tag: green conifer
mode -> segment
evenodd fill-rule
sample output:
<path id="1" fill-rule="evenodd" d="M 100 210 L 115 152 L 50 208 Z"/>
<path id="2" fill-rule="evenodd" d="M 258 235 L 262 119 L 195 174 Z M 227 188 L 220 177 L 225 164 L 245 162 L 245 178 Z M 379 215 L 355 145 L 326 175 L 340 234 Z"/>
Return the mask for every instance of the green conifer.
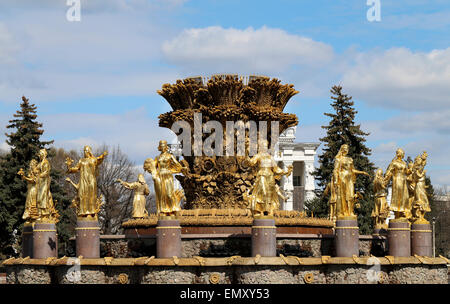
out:
<path id="1" fill-rule="evenodd" d="M 23 223 L 22 217 L 24 210 L 27 188 L 26 182 L 22 181 L 17 173 L 22 167 L 26 172 L 29 163 L 33 158 L 37 159 L 37 154 L 39 150 L 53 143 L 53 141 L 41 141 L 40 138 L 43 135 L 42 124 L 37 122 L 36 106 L 29 103 L 28 99 L 22 96 L 22 102 L 18 111 L 14 115 L 14 119 L 10 120 L 6 128 L 11 129 L 11 133 L 6 133 L 7 138 L 6 142 L 11 148 L 10 152 L 3 156 L 0 161 L 0 240 L 1 254 L 8 256 L 16 255 L 13 245 L 20 236 Z"/>
<path id="2" fill-rule="evenodd" d="M 318 188 L 316 192 L 318 198 L 306 203 L 307 208 L 317 217 L 327 217 L 329 209 L 328 204 L 329 196 L 324 194 L 324 190 L 331 179 L 334 166 L 334 159 L 342 144 L 348 144 L 349 148 L 348 156 L 353 158 L 355 169 L 368 172 L 371 176 L 358 175 L 355 185 L 355 192 L 360 192 L 363 197 L 358 202 L 361 208 L 354 210 L 358 215 L 358 223 L 361 234 L 367 234 L 371 233 L 373 226 L 371 217 L 371 213 L 373 206 L 373 188 L 372 183 L 374 171 L 374 165 L 368 158 L 371 154 L 371 150 L 365 144 L 365 137 L 369 135 L 361 130 L 360 125 L 355 125 L 355 117 L 357 113 L 354 107 L 354 103 L 351 96 L 344 94 L 341 86 L 333 86 L 331 90 L 333 102 L 331 104 L 335 113 L 323 113 L 331 119 L 327 126 L 322 126 L 326 131 L 326 136 L 319 139 L 323 144 L 323 149 L 322 154 L 318 156 L 319 167 L 314 173 Z"/>

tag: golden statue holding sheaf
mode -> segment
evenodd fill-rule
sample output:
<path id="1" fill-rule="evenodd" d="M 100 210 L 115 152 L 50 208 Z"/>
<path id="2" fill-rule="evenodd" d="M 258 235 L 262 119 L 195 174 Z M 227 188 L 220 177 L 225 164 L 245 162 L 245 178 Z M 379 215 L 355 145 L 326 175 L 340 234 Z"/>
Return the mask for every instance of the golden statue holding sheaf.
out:
<path id="1" fill-rule="evenodd" d="M 159 143 L 158 150 L 162 153 L 154 159 L 150 158 L 146 159 L 144 165 L 144 170 L 151 173 L 153 179 L 156 197 L 157 214 L 165 216 L 174 216 L 177 212 L 181 210 L 181 201 L 184 197 L 183 190 L 179 189 L 175 190 L 173 178 L 173 174 L 181 173 L 183 171 L 183 167 L 170 152 L 166 141 L 162 139 Z"/>
<path id="2" fill-rule="evenodd" d="M 84 150 L 84 156 L 73 168 L 72 165 L 74 161 L 68 157 L 66 159 L 67 173 L 80 173 L 80 178 L 78 184 L 71 183 L 77 189 L 77 199 L 74 201 L 78 204 L 77 209 L 77 215 L 79 219 L 97 220 L 97 215 L 100 209 L 100 200 L 97 195 L 97 184 L 98 168 L 108 154 L 106 151 L 98 157 L 95 157 L 92 152 L 91 147 L 85 145 Z"/>
<path id="3" fill-rule="evenodd" d="M 50 189 L 51 179 L 50 174 L 51 170 L 51 166 L 47 158 L 47 152 L 45 148 L 38 151 L 39 161 L 33 160 L 30 163 L 30 169 L 27 177 L 25 175 L 23 169 L 20 169 L 18 173 L 22 178 L 28 182 L 28 186 L 26 204 L 26 209 L 22 217 L 28 221 L 32 221 L 36 220 L 39 222 L 50 223 L 54 223 L 58 222 L 59 215 L 57 210 L 55 208 L 54 203 Z"/>
<path id="4" fill-rule="evenodd" d="M 424 217 L 426 213 L 431 211 L 427 194 L 426 190 L 427 186 L 426 187 L 425 180 L 426 170 L 424 170 L 426 163 L 427 156 L 427 152 L 423 152 L 422 155 L 416 157 L 414 164 L 413 171 L 413 180 L 415 185 L 414 190 L 414 194 L 412 202 L 412 214 L 413 222 L 417 224 L 427 224 L 429 223 Z"/>
<path id="5" fill-rule="evenodd" d="M 375 229 L 387 229 L 388 227 L 386 223 L 386 219 L 390 216 L 389 215 L 390 210 L 386 198 L 387 194 L 386 190 L 387 184 L 384 178 L 382 168 L 377 168 L 373 182 L 373 186 L 375 201 L 374 207 L 371 215 L 374 220 Z"/>
<path id="6" fill-rule="evenodd" d="M 35 159 L 31 159 L 29 166 L 29 169 L 26 176 L 23 169 L 20 169 L 17 174 L 25 181 L 27 182 L 27 193 L 24 213 L 22 217 L 27 223 L 31 223 L 35 222 L 38 217 L 37 204 L 37 176 L 38 178 L 37 162 Z"/>
<path id="7" fill-rule="evenodd" d="M 120 179 L 115 180 L 118 182 L 124 187 L 131 190 L 134 190 L 134 192 L 132 218 L 143 218 L 149 215 L 145 207 L 146 205 L 146 196 L 150 194 L 149 188 L 144 178 L 144 174 L 139 174 L 137 182 L 126 182 Z"/>
<path id="8" fill-rule="evenodd" d="M 335 204 L 335 213 L 338 219 L 356 219 L 356 215 L 354 211 L 356 200 L 360 197 L 360 193 L 355 193 L 354 188 L 357 174 L 370 175 L 366 172 L 357 170 L 354 168 L 353 159 L 347 156 L 349 149 L 348 144 L 343 144 L 340 149 L 335 158 L 333 173 L 330 185 L 329 186 L 331 194 L 329 204 L 331 205 Z M 333 217 L 332 213 L 330 217 Z"/>
<path id="9" fill-rule="evenodd" d="M 255 182 L 252 188 L 244 195 L 244 199 L 247 200 L 254 216 L 273 216 L 274 210 L 279 210 L 279 197 L 286 200 L 276 182 L 277 179 L 284 175 L 290 175 L 292 171 L 292 166 L 288 166 L 288 170 L 285 171 L 278 167 L 273 157 L 269 152 L 267 140 L 262 140 L 260 146 L 260 151 L 249 160 L 249 166 L 257 166 L 258 170 L 256 176 Z"/>

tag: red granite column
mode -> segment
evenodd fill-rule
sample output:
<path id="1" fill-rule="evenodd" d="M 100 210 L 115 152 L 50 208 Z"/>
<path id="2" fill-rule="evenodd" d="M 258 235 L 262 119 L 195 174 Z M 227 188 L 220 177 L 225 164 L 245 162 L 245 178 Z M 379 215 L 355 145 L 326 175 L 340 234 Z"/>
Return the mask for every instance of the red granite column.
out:
<path id="1" fill-rule="evenodd" d="M 37 223 L 34 225 L 33 236 L 33 258 L 38 259 L 44 259 L 50 257 L 57 257 L 57 240 L 56 225 L 53 223 Z"/>
<path id="2" fill-rule="evenodd" d="M 427 256 L 430 257 L 432 256 L 432 234 L 431 225 L 428 223 L 421 224 L 417 224 L 413 223 L 411 226 L 411 255 Z"/>
<path id="3" fill-rule="evenodd" d="M 23 228 L 22 235 L 22 250 L 21 254 L 23 258 L 29 256 L 27 257 L 33 258 L 33 224 L 31 223 L 25 223 Z"/>
<path id="4" fill-rule="evenodd" d="M 181 257 L 181 228 L 179 220 L 174 217 L 170 216 L 160 217 L 157 223 L 157 232 L 156 245 L 157 249 L 156 258 L 171 258 L 174 256 Z"/>
<path id="5" fill-rule="evenodd" d="M 83 258 L 100 258 L 100 230 L 98 220 L 77 220 L 76 235 L 76 256 L 83 256 Z"/>
<path id="6" fill-rule="evenodd" d="M 392 220 L 389 222 L 388 235 L 388 239 L 389 255 L 392 256 L 407 257 L 411 256 L 411 238 L 410 223 L 406 220 Z"/>
<path id="7" fill-rule="evenodd" d="M 335 236 L 335 241 L 334 239 L 335 247 L 335 253 L 337 257 L 351 257 L 354 255 L 359 256 L 359 230 L 356 219 L 336 219 Z"/>
<path id="8" fill-rule="evenodd" d="M 258 254 L 261 256 L 271 257 L 276 256 L 276 230 L 275 221 L 273 217 L 268 217 L 255 217 L 253 221 L 252 230 L 252 255 L 253 257 Z"/>

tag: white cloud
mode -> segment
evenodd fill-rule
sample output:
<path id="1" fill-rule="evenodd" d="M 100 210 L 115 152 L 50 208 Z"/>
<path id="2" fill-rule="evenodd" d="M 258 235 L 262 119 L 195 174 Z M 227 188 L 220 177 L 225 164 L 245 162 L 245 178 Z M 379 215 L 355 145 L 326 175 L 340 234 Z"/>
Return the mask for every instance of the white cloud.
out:
<path id="1" fill-rule="evenodd" d="M 403 114 L 388 120 L 384 124 L 384 129 L 392 129 L 400 132 L 412 134 L 417 133 L 438 133 L 442 135 L 448 135 L 450 132 L 450 99 L 449 102 L 449 108 L 444 108 L 439 111 L 425 111 L 415 115 L 409 115 Z"/>
<path id="2" fill-rule="evenodd" d="M 213 27 L 185 29 L 176 37 L 163 43 L 162 49 L 168 61 L 173 63 L 182 68 L 192 71 L 197 71 L 244 73 L 275 73 L 285 70 L 293 65 L 320 66 L 329 62 L 333 57 L 332 47 L 324 43 L 315 41 L 309 38 L 290 34 L 280 29 L 264 27 L 257 29 L 250 27 L 246 29 L 224 28 L 217 26 Z"/>
<path id="3" fill-rule="evenodd" d="M 17 44 L 14 40 L 11 34 L 7 28 L 3 23 L 0 23 L 0 65 L 5 64 L 3 65 L 11 64 L 16 62 L 16 60 L 14 56 L 15 54 L 18 50 L 19 49 Z"/>
<path id="4" fill-rule="evenodd" d="M 434 50 L 427 53 L 421 52 L 416 52 L 403 48 L 393 48 L 383 52 L 360 53 L 355 60 L 355 65 L 344 72 L 341 81 L 344 87 L 351 92 L 354 98 L 361 99 L 373 105 L 410 111 L 418 110 L 422 111 L 448 109 L 450 105 L 450 55 L 450 48 L 439 50 Z"/>
<path id="5" fill-rule="evenodd" d="M 174 134 L 168 129 L 158 127 L 158 122 L 148 116 L 145 108 L 139 108 L 119 114 L 68 113 L 66 114 L 46 115 L 40 116 L 45 128 L 45 137 L 55 139 L 54 145 L 58 147 L 62 147 L 69 150 L 72 149 L 81 151 L 84 145 L 90 145 L 94 147 L 98 147 L 104 144 L 111 146 L 120 145 L 121 149 L 134 161 L 142 161 L 148 157 L 154 157 L 157 153 L 157 147 L 159 140 L 164 139 L 169 142 L 173 142 Z"/>
<path id="6" fill-rule="evenodd" d="M 160 46 L 172 29 L 168 26 L 161 27 L 159 21 L 150 17 L 162 11 L 157 9 L 146 15 L 139 11 L 125 13 L 113 12 L 92 14 L 83 18 L 81 22 L 67 22 L 64 11 L 52 9 L 42 10 L 29 9 L 18 12 L 4 18 L 0 24 L 0 79 L 1 101 L 16 101 L 18 96 L 25 94 L 39 100 L 55 100 L 62 101 L 77 98 L 110 95 L 154 95 L 163 83 L 175 80 L 179 75 L 173 68 L 161 67 L 161 53 Z"/>

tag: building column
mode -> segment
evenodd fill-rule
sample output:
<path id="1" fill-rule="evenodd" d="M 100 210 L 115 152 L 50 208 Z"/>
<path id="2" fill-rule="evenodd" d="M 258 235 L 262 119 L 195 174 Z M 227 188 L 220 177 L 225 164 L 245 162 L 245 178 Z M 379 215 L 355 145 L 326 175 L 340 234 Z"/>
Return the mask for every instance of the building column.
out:
<path id="1" fill-rule="evenodd" d="M 305 185 L 304 183 L 305 194 L 304 198 L 305 202 L 307 201 L 315 198 L 315 190 L 314 177 L 312 174 L 314 170 L 314 161 L 312 160 L 310 161 L 305 161 L 304 164 L 304 179 Z"/>
<path id="2" fill-rule="evenodd" d="M 284 210 L 293 210 L 293 192 L 294 188 L 293 183 L 293 171 L 289 176 L 285 176 L 283 177 L 282 188 L 287 199 L 284 203 L 284 206 L 281 208 Z M 293 165 L 293 161 L 283 161 L 283 170 L 287 170 L 288 167 Z"/>

